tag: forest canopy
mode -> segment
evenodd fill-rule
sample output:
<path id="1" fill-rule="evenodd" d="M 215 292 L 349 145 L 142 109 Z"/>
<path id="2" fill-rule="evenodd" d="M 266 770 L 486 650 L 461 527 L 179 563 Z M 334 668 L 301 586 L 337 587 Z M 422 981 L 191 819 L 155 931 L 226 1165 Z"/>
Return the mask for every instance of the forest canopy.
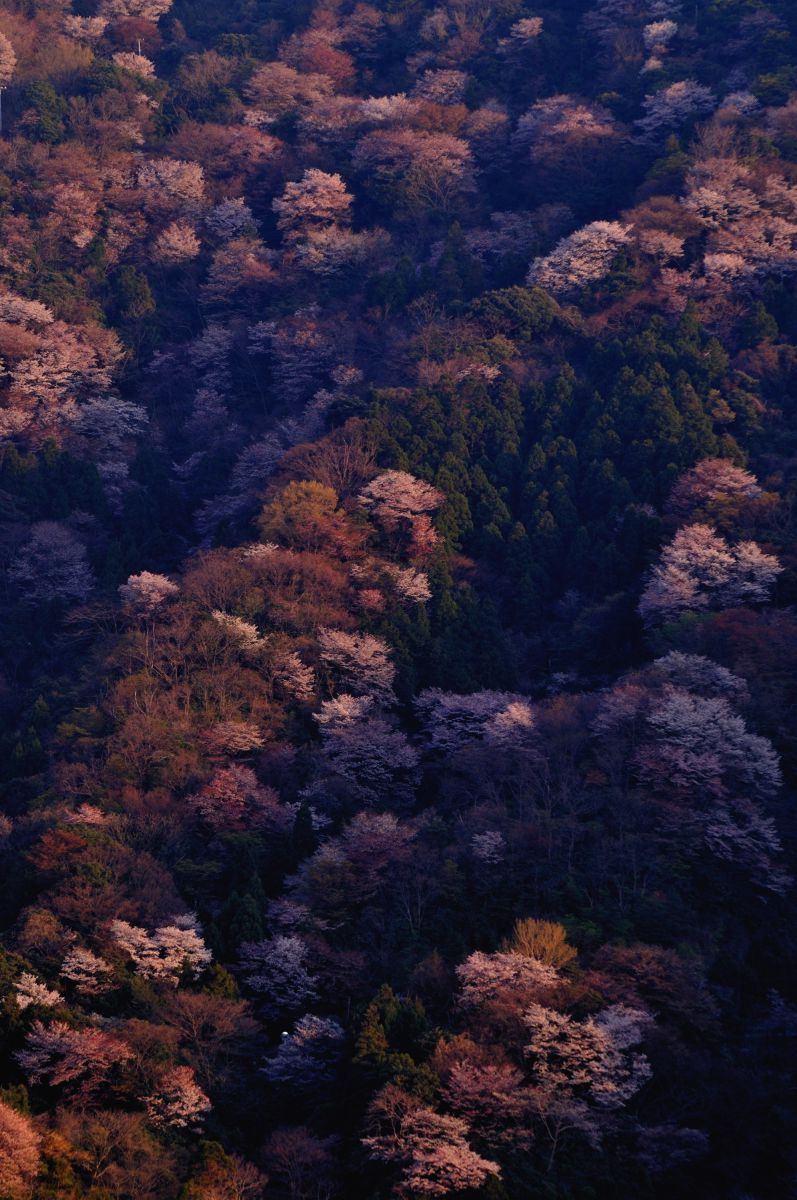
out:
<path id="1" fill-rule="evenodd" d="M 795 1191 L 797 759 L 797 8 L 783 0 L 0 0 L 0 905 L 0 1200 L 618 1200 L 781 1200 Z"/>

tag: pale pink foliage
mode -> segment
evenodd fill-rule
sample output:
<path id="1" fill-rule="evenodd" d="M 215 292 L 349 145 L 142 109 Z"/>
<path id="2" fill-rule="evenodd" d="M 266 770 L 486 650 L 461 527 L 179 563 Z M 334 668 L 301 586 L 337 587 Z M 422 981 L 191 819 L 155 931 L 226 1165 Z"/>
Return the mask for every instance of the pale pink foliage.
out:
<path id="1" fill-rule="evenodd" d="M 669 497 L 667 509 L 678 517 L 688 517 L 697 509 L 712 501 L 741 498 L 755 498 L 761 494 L 761 489 L 753 475 L 748 471 L 737 466 L 727 459 L 712 458 L 702 460 L 680 477 Z"/>
<path id="2" fill-rule="evenodd" d="M 397 200 L 412 211 L 426 209 L 448 212 L 473 190 L 473 159 L 467 142 L 448 133 L 435 133 L 405 128 L 389 128 L 366 133 L 356 145 L 351 162 L 369 184 L 392 188 Z"/>
<path id="3" fill-rule="evenodd" d="M 127 18 L 135 18 L 155 22 L 171 8 L 172 0 L 101 0 L 98 11 L 98 15 L 110 21 L 117 21 Z"/>
<path id="4" fill-rule="evenodd" d="M 152 932 L 123 920 L 118 919 L 111 922 L 110 929 L 114 942 L 131 960 L 137 972 L 146 978 L 168 981 L 176 987 L 185 969 L 197 975 L 211 963 L 213 954 L 205 947 L 195 919 L 189 915 L 175 916 L 171 924 L 158 927 Z"/>
<path id="5" fill-rule="evenodd" d="M 468 1144 L 468 1125 L 461 1119 L 437 1113 L 416 1098 L 389 1084 L 373 1100 L 368 1110 L 367 1135 L 361 1140 L 372 1158 L 394 1165 L 400 1171 L 394 1192 L 401 1196 L 443 1196 L 449 1193 L 479 1187 L 490 1175 L 500 1176 L 498 1164 L 477 1155 Z"/>
<path id="6" fill-rule="evenodd" d="M 598 146 L 619 136 L 619 129 L 609 110 L 598 104 L 590 104 L 573 95 L 559 94 L 536 102 L 519 120 L 512 142 L 515 147 L 528 150 L 533 161 L 543 161 L 551 155 L 560 158 L 565 146 L 572 155 L 591 143 Z"/>
<path id="7" fill-rule="evenodd" d="M 261 784 L 252 770 L 242 765 L 233 763 L 217 770 L 212 777 L 193 798 L 193 803 L 202 818 L 213 828 L 222 830 L 271 828 L 276 831 L 284 831 L 292 824 L 295 814 L 290 806 L 281 807 L 276 793 L 273 789 Z"/>
<path id="8" fill-rule="evenodd" d="M 17 58 L 12 43 L 4 33 L 0 32 L 0 88 L 6 87 L 11 81 L 14 75 L 17 63 Z"/>
<path id="9" fill-rule="evenodd" d="M 599 1109 L 610 1110 L 623 1107 L 651 1076 L 652 1072 L 647 1058 L 633 1050 L 643 1039 L 651 1023 L 650 1014 L 618 1004 L 611 1006 L 597 1016 L 578 1021 L 556 1010 L 535 1003 L 530 1005 L 524 1016 L 530 1039 L 525 1049 L 532 1061 L 531 1069 L 534 1081 L 544 1092 L 585 1100 Z"/>
<path id="10" fill-rule="evenodd" d="M 511 951 L 488 954 L 478 951 L 470 955 L 456 970 L 459 987 L 459 1005 L 466 1010 L 478 1009 L 495 1002 L 509 1003 L 513 1007 L 524 1007 L 541 997 L 546 996 L 560 984 L 560 978 L 555 968 L 530 956 Z"/>
<path id="11" fill-rule="evenodd" d="M 391 703 L 394 699 L 392 688 L 396 669 L 390 658 L 390 646 L 382 639 L 370 634 L 325 628 L 318 631 L 318 638 L 321 661 L 335 676 L 346 689 L 356 695 L 367 695 L 382 703 Z"/>
<path id="12" fill-rule="evenodd" d="M 133 52 L 123 51 L 114 53 L 112 60 L 117 66 L 133 74 L 146 78 L 153 78 L 155 74 L 155 69 L 153 61 L 146 56 Z"/>
<path id="13" fill-rule="evenodd" d="M 146 203 L 154 207 L 169 209 L 182 206 L 195 206 L 203 201 L 205 193 L 204 171 L 198 163 L 174 159 L 161 158 L 146 160 L 138 169 L 136 175 L 137 185 L 144 194 Z"/>
<path id="14" fill-rule="evenodd" d="M 387 470 L 371 480 L 361 492 L 359 498 L 362 505 L 374 513 L 375 517 L 388 529 L 396 528 L 401 523 L 435 511 L 445 501 L 443 493 L 425 481 L 403 471 Z"/>
<path id="15" fill-rule="evenodd" d="M 327 226 L 336 226 L 348 223 L 353 199 L 339 174 L 329 174 L 314 167 L 305 171 L 301 180 L 287 183 L 282 196 L 274 200 L 272 207 L 277 216 L 277 224 L 285 239 L 292 240 L 304 237 L 309 230 Z"/>
<path id="16" fill-rule="evenodd" d="M 548 256 L 535 259 L 529 269 L 527 280 L 528 286 L 539 286 L 558 298 L 571 296 L 590 284 L 599 282 L 607 276 L 614 260 L 625 245 L 630 241 L 633 227 L 619 222 L 595 221 L 563 239 Z"/>
<path id="17" fill-rule="evenodd" d="M 216 722 L 205 734 L 210 751 L 217 754 L 247 754 L 265 745 L 265 737 L 259 725 L 252 720 L 240 719 L 230 719 Z"/>
<path id="18" fill-rule="evenodd" d="M 156 261 L 168 266 L 176 265 L 187 262 L 197 257 L 201 250 L 201 244 L 194 228 L 191 224 L 185 221 L 175 221 L 166 226 L 156 238 L 153 249 L 153 256 Z"/>
<path id="19" fill-rule="evenodd" d="M 122 603 L 144 612 L 151 612 L 160 607 L 179 593 L 179 586 L 167 577 L 144 570 L 138 574 L 129 576 L 127 582 L 118 588 Z"/>
<path id="20" fill-rule="evenodd" d="M 150 1122 L 156 1129 L 196 1129 L 211 1110 L 210 1100 L 196 1082 L 193 1070 L 187 1066 L 176 1066 L 165 1072 L 154 1089 L 143 1099 Z"/>
<path id="21" fill-rule="evenodd" d="M 30 972 L 22 972 L 15 986 L 16 1001 L 19 1008 L 23 1011 L 29 1007 L 51 1008 L 63 1003 L 63 996 L 56 990 L 50 989 Z"/>
<path id="22" fill-rule="evenodd" d="M 709 609 L 722 609 L 763 602 L 767 600 L 776 581 L 783 568 L 774 556 L 766 554 L 754 541 L 744 541 L 731 545 L 708 525 L 695 523 L 681 528 L 662 552 L 659 562 L 653 567 L 639 605 L 639 610 L 644 620 L 649 623 L 672 619 L 685 612 Z"/>
<path id="23" fill-rule="evenodd" d="M 72 947 L 65 956 L 60 971 L 61 978 L 72 984 L 78 993 L 88 996 L 101 995 L 112 986 L 110 978 L 112 971 L 110 967 L 101 957 L 82 947 Z"/>

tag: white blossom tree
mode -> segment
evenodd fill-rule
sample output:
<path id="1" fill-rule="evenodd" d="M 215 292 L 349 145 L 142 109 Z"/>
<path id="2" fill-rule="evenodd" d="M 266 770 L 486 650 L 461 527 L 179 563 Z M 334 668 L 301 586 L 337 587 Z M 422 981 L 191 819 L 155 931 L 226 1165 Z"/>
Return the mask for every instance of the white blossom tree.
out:
<path id="1" fill-rule="evenodd" d="M 4 33 L 0 32 L 0 89 L 4 88 L 12 81 L 17 63 L 17 58 L 12 43 Z"/>
<path id="2" fill-rule="evenodd" d="M 388 529 L 397 528 L 403 522 L 410 522 L 435 511 L 444 501 L 444 494 L 428 483 L 404 471 L 389 470 L 381 473 L 368 483 L 359 496 L 360 503 L 367 509 Z"/>

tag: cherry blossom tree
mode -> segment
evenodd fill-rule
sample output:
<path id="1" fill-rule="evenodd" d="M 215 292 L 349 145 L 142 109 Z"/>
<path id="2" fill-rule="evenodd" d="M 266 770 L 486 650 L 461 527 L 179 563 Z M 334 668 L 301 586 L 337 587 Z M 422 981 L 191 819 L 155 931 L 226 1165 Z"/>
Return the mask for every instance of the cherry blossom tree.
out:
<path id="1" fill-rule="evenodd" d="M 293 251 L 292 260 L 296 265 L 319 276 L 330 276 L 363 268 L 383 258 L 389 246 L 390 236 L 382 229 L 365 230 L 358 232 L 336 226 L 327 226 L 322 228 L 309 230 L 303 240 L 297 243 Z"/>
<path id="2" fill-rule="evenodd" d="M 714 608 L 727 608 L 765 602 L 783 568 L 774 556 L 766 554 L 754 541 L 744 541 L 732 546 L 709 526 L 702 524 L 694 524 L 682 527 L 662 552 L 660 560 L 653 568 L 640 601 L 639 610 L 647 624 L 674 618 L 684 612 Z"/>
<path id="3" fill-rule="evenodd" d="M 280 806 L 277 794 L 273 789 L 260 784 L 252 769 L 239 764 L 231 764 L 218 769 L 192 800 L 203 820 L 214 829 L 223 830 L 268 828 L 284 831 L 292 824 L 295 814 L 291 806 Z"/>
<path id="4" fill-rule="evenodd" d="M 398 529 L 404 522 L 412 522 L 435 511 L 443 502 L 445 498 L 442 492 L 428 483 L 404 471 L 388 470 L 378 475 L 366 485 L 358 497 L 362 506 L 373 513 L 377 520 L 388 530 Z"/>
<path id="5" fill-rule="evenodd" d="M 240 966 L 241 976 L 246 985 L 263 998 L 269 1009 L 277 1015 L 299 1010 L 316 996 L 316 982 L 306 966 L 308 951 L 306 944 L 297 936 L 278 935 L 270 939 L 254 943 L 244 943 L 240 949 Z"/>
<path id="6" fill-rule="evenodd" d="M 156 75 L 153 61 L 144 55 L 133 52 L 124 51 L 115 53 L 112 57 L 113 62 L 122 69 L 143 78 L 152 78 Z"/>
<path id="7" fill-rule="evenodd" d="M 365 134 L 357 144 L 351 160 L 367 188 L 413 214 L 428 210 L 451 213 L 473 189 L 473 159 L 467 142 L 448 133 L 434 133 L 404 128 L 376 130 Z"/>
<path id="8" fill-rule="evenodd" d="M 277 216 L 277 225 L 286 240 L 291 241 L 305 237 L 309 231 L 330 226 L 346 225 L 350 220 L 350 211 L 353 199 L 339 174 L 332 175 L 313 168 L 305 171 L 301 180 L 287 183 L 282 196 L 274 200 L 272 207 Z"/>
<path id="9" fill-rule="evenodd" d="M 527 699 L 519 695 L 488 690 L 467 694 L 455 694 L 432 688 L 423 690 L 416 699 L 416 709 L 423 723 L 425 734 L 431 746 L 446 753 L 451 753 L 474 741 L 486 741 L 496 745 L 523 745 L 531 737 L 534 727 L 534 714 Z"/>
<path id="10" fill-rule="evenodd" d="M 652 1021 L 648 1013 L 621 1005 L 612 1005 L 596 1016 L 577 1021 L 563 1013 L 533 1002 L 523 1016 L 530 1038 L 526 1051 L 531 1058 L 533 1078 L 543 1092 L 582 1098 L 599 1109 L 611 1110 L 623 1107 L 653 1074 L 648 1059 L 633 1049 L 643 1040 Z"/>
<path id="11" fill-rule="evenodd" d="M 70 13 L 64 16 L 63 29 L 67 36 L 79 42 L 84 42 L 91 45 L 98 41 L 103 36 L 108 25 L 108 17 L 91 17 L 74 15 Z"/>
<path id="12" fill-rule="evenodd" d="M 366 695 L 381 703 L 389 704 L 395 700 L 392 688 L 396 669 L 390 658 L 390 648 L 384 640 L 369 634 L 326 628 L 319 630 L 318 638 L 321 661 L 326 668 L 332 672 L 341 685 L 355 695 Z"/>
<path id="13" fill-rule="evenodd" d="M 519 1012 L 534 1000 L 550 995 L 560 985 L 560 977 L 555 967 L 531 956 L 513 951 L 492 953 L 474 952 L 456 970 L 459 986 L 458 1003 L 465 1012 L 478 1010 L 497 1003 Z"/>
<path id="14" fill-rule="evenodd" d="M 365 696 L 341 695 L 335 700 L 323 703 L 321 712 L 315 716 L 320 725 L 323 743 L 321 759 L 323 772 L 310 788 L 310 795 L 324 795 L 332 782 L 339 780 L 350 795 L 358 798 L 361 803 L 376 803 L 389 799 L 396 803 L 410 800 L 417 777 L 419 754 L 409 743 L 405 734 L 373 711 L 374 693 Z"/>
<path id="15" fill-rule="evenodd" d="M 654 143 L 661 142 L 674 130 L 713 111 L 717 103 L 716 97 L 710 89 L 691 80 L 684 80 L 672 84 L 646 97 L 643 103 L 644 116 L 635 122 L 643 140 Z"/>
<path id="16" fill-rule="evenodd" d="M 172 0 L 101 0 L 97 14 L 109 21 L 120 21 L 127 18 L 137 18 L 151 22 L 155 22 L 171 8 Z"/>
<path id="17" fill-rule="evenodd" d="M 165 1072 L 154 1089 L 143 1100 L 150 1122 L 156 1129 L 197 1129 L 211 1109 L 211 1102 L 196 1082 L 193 1070 L 186 1066 L 177 1066 Z"/>
<path id="18" fill-rule="evenodd" d="M 527 285 L 541 287 L 557 298 L 564 298 L 575 295 L 583 288 L 605 278 L 619 252 L 630 241 L 633 227 L 619 222 L 595 221 L 563 239 L 548 256 L 536 259 L 532 262 L 527 277 Z"/>
<path id="19" fill-rule="evenodd" d="M 85 545 L 64 525 L 51 521 L 43 521 L 32 525 L 30 539 L 17 553 L 8 569 L 9 578 L 20 590 L 21 597 L 29 603 L 42 604 L 55 601 L 84 602 L 94 588 L 95 579 L 89 564 Z"/>
<path id="20" fill-rule="evenodd" d="M 205 217 L 205 223 L 213 235 L 223 241 L 228 241 L 256 232 L 256 224 L 252 211 L 242 197 L 225 199 L 211 209 Z"/>
<path id="21" fill-rule="evenodd" d="M 197 975 L 212 962 L 212 954 L 204 945 L 195 919 L 190 914 L 173 918 L 173 924 L 161 926 L 149 934 L 146 929 L 118 919 L 111 922 L 110 930 L 115 943 L 131 960 L 137 973 L 147 978 L 168 981 L 176 987 L 185 969 Z"/>
<path id="22" fill-rule="evenodd" d="M 477 1155 L 468 1144 L 469 1127 L 463 1120 L 437 1113 L 419 1100 L 393 1085 L 388 1085 L 375 1098 L 368 1109 L 367 1130 L 362 1142 L 372 1158 L 392 1165 L 399 1171 L 394 1193 L 400 1196 L 441 1196 L 481 1186 L 489 1176 L 500 1176 L 498 1164 Z"/>
<path id="23" fill-rule="evenodd" d="M 17 63 L 17 58 L 12 43 L 5 34 L 0 32 L 0 89 L 6 87 L 12 81 Z"/>
<path id="24" fill-rule="evenodd" d="M 153 248 L 153 255 L 156 261 L 167 266 L 172 266 L 187 262 L 197 257 L 201 249 L 201 244 L 195 230 L 191 224 L 185 221 L 175 221 L 170 224 L 158 235 Z"/>
<path id="25" fill-rule="evenodd" d="M 64 959 L 60 971 L 60 976 L 74 987 L 79 994 L 87 996 L 100 996 L 112 987 L 112 969 L 102 958 L 86 948 L 76 946 L 69 950 Z"/>
<path id="26" fill-rule="evenodd" d="M 536 102 L 519 120 L 512 142 L 515 148 L 527 150 L 533 162 L 540 164 L 559 163 L 563 156 L 576 157 L 583 161 L 588 152 L 605 153 L 608 145 L 620 137 L 619 127 L 609 111 L 598 104 L 589 104 L 572 95 L 560 94 Z"/>
<path id="27" fill-rule="evenodd" d="M 205 183 L 203 168 L 197 163 L 177 159 L 162 158 L 147 160 L 139 166 L 136 175 L 137 186 L 143 192 L 146 204 L 156 209 L 193 208 L 203 203 L 205 195 Z"/>
<path id="28" fill-rule="evenodd" d="M 206 740 L 211 753 L 225 755 L 247 754 L 264 746 L 265 738 L 261 728 L 255 721 L 243 719 L 229 719 L 217 722 L 206 731 Z"/>
<path id="29" fill-rule="evenodd" d="M 524 48 L 535 44 L 542 33 L 544 24 L 543 17 L 527 17 L 515 22 L 510 28 L 510 38 L 514 44 Z"/>
<path id="30" fill-rule="evenodd" d="M 673 651 L 655 660 L 649 672 L 676 687 L 697 695 L 722 697 L 732 704 L 737 705 L 746 701 L 749 695 L 746 681 L 722 666 L 703 656 L 684 653 L 680 651 Z"/>
<path id="31" fill-rule="evenodd" d="M 98 1028 L 88 1027 L 75 1030 L 59 1020 L 46 1025 L 36 1020 L 28 1035 L 25 1049 L 17 1053 L 16 1058 L 31 1083 L 47 1082 L 52 1087 L 65 1085 L 86 1099 L 100 1089 L 113 1069 L 132 1057 L 132 1050 L 125 1042 Z"/>
<path id="32" fill-rule="evenodd" d="M 669 512 L 680 518 L 689 517 L 698 509 L 715 500 L 730 500 L 738 498 L 754 498 L 760 495 L 762 490 L 751 473 L 725 459 L 712 458 L 702 460 L 680 477 L 670 495 L 667 506 Z"/>
<path id="33" fill-rule="evenodd" d="M 44 1008 L 58 1007 L 63 1001 L 63 996 L 56 990 L 50 989 L 30 972 L 22 972 L 15 986 L 16 1001 L 19 1008 L 23 1011 L 29 1007 Z"/>
<path id="34" fill-rule="evenodd" d="M 31 1195 L 35 1178 L 39 1168 L 41 1139 L 29 1117 L 0 1100 L 0 1194 L 8 1200 L 27 1200 Z"/>
<path id="35" fill-rule="evenodd" d="M 263 1069 L 271 1083 L 299 1091 L 328 1083 L 334 1074 L 342 1054 L 345 1037 L 343 1028 L 333 1019 L 306 1014 L 297 1022 L 293 1033 L 285 1033 L 276 1054 L 269 1060 Z"/>
<path id="36" fill-rule="evenodd" d="M 38 301 L 29 299 L 3 289 L 0 293 L 0 320 L 14 324 L 18 324 L 28 327 L 37 327 L 52 324 L 55 318 L 51 310 L 45 305 Z"/>
<path id="37" fill-rule="evenodd" d="M 489 867 L 495 867 L 505 860 L 506 854 L 506 840 L 501 832 L 497 830 L 488 830 L 471 835 L 470 850 L 472 855 L 479 863 Z"/>
<path id="38" fill-rule="evenodd" d="M 417 82 L 412 94 L 414 98 L 442 105 L 462 104 L 470 78 L 465 72 L 449 69 L 432 69 L 424 72 Z"/>
<path id="39" fill-rule="evenodd" d="M 527 1151 L 533 1143 L 534 1098 L 523 1071 L 503 1056 L 496 1048 L 481 1046 L 461 1034 L 448 1043 L 440 1042 L 431 1063 L 442 1082 L 441 1094 L 455 1115 L 466 1122 L 490 1148 L 508 1147 Z"/>
<path id="40" fill-rule="evenodd" d="M 300 72 L 286 63 L 274 61 L 257 68 L 247 84 L 246 96 L 255 108 L 249 110 L 250 119 L 254 119 L 257 124 L 270 125 L 288 114 L 306 109 L 333 92 L 333 81 L 326 75 L 316 72 Z"/>
<path id="41" fill-rule="evenodd" d="M 778 758 L 769 741 L 749 731 L 743 718 L 734 712 L 730 702 L 746 698 L 732 675 L 728 680 L 703 669 L 696 655 L 684 663 L 664 660 L 661 675 L 656 663 L 649 673 L 649 681 L 660 685 L 657 689 L 621 682 L 604 699 L 592 726 L 606 749 L 602 757 L 611 771 L 611 747 L 619 748 L 626 767 L 635 773 L 646 815 L 661 835 L 677 840 L 692 854 L 702 846 L 719 859 L 741 867 L 758 885 L 780 893 L 789 881 L 780 864 L 781 850 L 775 826 L 762 805 L 776 796 L 782 782 Z M 680 667 L 688 677 L 698 675 L 697 687 L 706 694 L 694 694 L 666 680 L 669 673 L 677 675 Z"/>
<path id="42" fill-rule="evenodd" d="M 160 608 L 169 600 L 179 594 L 179 586 L 167 577 L 147 571 L 129 576 L 127 582 L 118 588 L 122 603 L 134 610 L 150 613 Z"/>
<path id="43" fill-rule="evenodd" d="M 147 428 L 148 420 L 146 412 L 140 405 L 114 397 L 93 397 L 79 407 L 72 424 L 73 434 L 89 442 L 96 459 L 113 461 L 126 443 L 141 434 Z"/>

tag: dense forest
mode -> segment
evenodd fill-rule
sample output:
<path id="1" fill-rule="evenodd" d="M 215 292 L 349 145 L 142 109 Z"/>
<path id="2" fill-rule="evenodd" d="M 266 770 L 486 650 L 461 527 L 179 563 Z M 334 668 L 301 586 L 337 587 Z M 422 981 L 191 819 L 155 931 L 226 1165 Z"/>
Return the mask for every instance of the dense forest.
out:
<path id="1" fill-rule="evenodd" d="M 797 819 L 797 4 L 785 0 L 0 0 L 0 1200 L 786 1200 L 797 1196 Z"/>

